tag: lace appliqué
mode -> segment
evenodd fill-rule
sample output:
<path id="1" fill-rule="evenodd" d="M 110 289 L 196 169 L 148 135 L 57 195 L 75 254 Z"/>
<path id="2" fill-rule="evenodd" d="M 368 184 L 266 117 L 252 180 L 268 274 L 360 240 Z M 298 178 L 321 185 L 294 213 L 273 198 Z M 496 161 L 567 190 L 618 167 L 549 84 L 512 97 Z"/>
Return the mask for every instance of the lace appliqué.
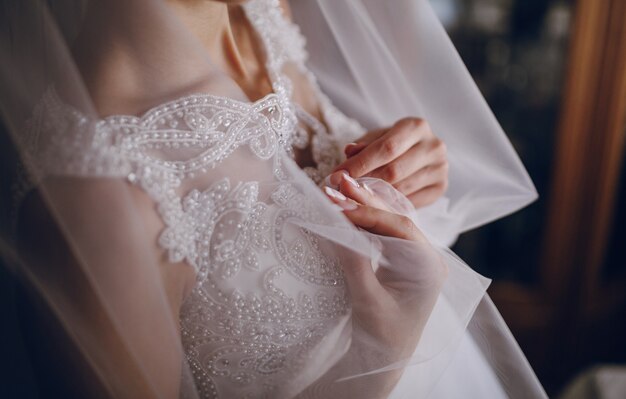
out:
<path id="1" fill-rule="evenodd" d="M 312 149 L 317 168 L 306 168 L 306 172 L 318 183 L 342 160 L 341 142 L 349 142 L 365 130 L 335 109 L 306 68 L 304 41 L 296 26 L 285 20 L 276 0 L 252 0 L 243 6 L 264 43 L 274 92 L 253 104 L 205 94 L 192 95 L 154 108 L 142 116 L 116 116 L 94 121 L 61 101 L 52 88 L 43 98 L 24 137 L 36 176 L 57 175 L 123 177 L 146 192 L 156 203 L 165 227 L 159 237 L 159 245 L 166 250 L 171 262 L 185 261 L 197 270 L 197 284 L 186 299 L 180 314 L 182 342 L 201 397 L 275 397 L 285 393 L 290 381 L 295 381 L 332 329 L 341 327 L 350 313 L 348 300 L 338 259 L 319 237 L 297 226 L 293 220 L 323 222 L 324 218 L 313 202 L 289 181 L 282 160 L 295 148 L 305 148 L 309 135 L 298 125 L 305 125 L 313 131 Z M 310 82 L 318 95 L 326 126 L 291 101 L 291 82 L 280 72 L 284 62 L 295 62 Z M 274 187 L 264 194 L 259 180 L 234 181 L 215 170 L 243 151 L 250 151 L 250 163 L 260 159 L 265 168 L 269 163 Z M 325 372 L 309 370 L 308 375 Z"/>
<path id="2" fill-rule="evenodd" d="M 231 189 L 229 180 L 225 178 L 215 183 L 208 189 L 204 191 L 193 190 L 183 199 L 179 217 L 172 221 L 159 237 L 159 244 L 168 250 L 170 262 L 188 261 L 198 272 L 198 278 L 201 282 L 210 274 L 225 279 L 235 276 L 242 267 L 252 271 L 259 271 L 259 262 L 252 248 L 264 251 L 269 250 L 268 225 L 259 219 L 266 209 L 266 204 L 257 202 L 258 182 L 241 183 Z"/>
<path id="3" fill-rule="evenodd" d="M 316 236 L 293 224 L 291 220 L 323 221 L 323 215 L 290 183 L 279 184 L 266 202 L 257 202 L 258 186 L 254 183 L 244 183 L 231 189 L 225 178 L 203 193 L 191 192 L 192 202 L 186 210 L 189 214 L 189 221 L 199 216 L 198 212 L 204 212 L 200 219 L 204 225 L 194 223 L 195 241 L 202 243 L 199 255 L 207 265 L 208 278 L 201 281 L 186 300 L 181 312 L 181 324 L 183 343 L 192 372 L 200 388 L 202 397 L 265 397 L 282 396 L 289 381 L 298 375 L 332 328 L 348 314 L 349 304 L 339 264 L 332 254 L 323 251 Z M 255 277 L 260 276 L 261 287 L 250 286 Z M 221 212 L 202 211 L 207 204 Z M 209 238 L 205 232 L 212 231 Z"/>
<path id="4" fill-rule="evenodd" d="M 207 95 L 195 95 L 159 106 L 141 117 L 115 116 L 91 124 L 78 112 L 63 104 L 52 89 L 44 98 L 40 118 L 32 120 L 39 133 L 30 137 L 42 171 L 81 176 L 107 176 L 126 177 L 129 182 L 140 187 L 154 199 L 166 227 L 158 238 L 172 262 L 185 261 L 197 270 L 197 284 L 185 301 L 180 314 L 182 340 L 191 369 L 202 397 L 272 397 L 286 387 L 285 381 L 294 380 L 332 328 L 348 316 L 349 306 L 340 266 L 330 252 L 325 250 L 317 237 L 293 224 L 293 220 L 324 222 L 314 203 L 287 180 L 280 159 L 286 158 L 284 144 L 289 142 L 289 132 L 294 130 L 293 118 L 286 117 L 290 108 L 285 109 L 273 94 L 251 105 Z M 262 200 L 259 181 L 241 181 L 235 184 L 224 176 L 204 189 L 186 189 L 188 182 L 204 178 L 230 159 L 235 152 L 246 151 L 270 166 L 275 186 Z"/>
<path id="5" fill-rule="evenodd" d="M 343 149 L 346 144 L 355 140 L 365 134 L 365 129 L 356 121 L 347 117 L 333 105 L 329 98 L 323 93 L 315 77 L 306 66 L 308 55 L 305 48 L 306 41 L 297 25 L 285 19 L 280 4 L 279 0 L 252 0 L 244 5 L 248 17 L 264 42 L 268 60 L 268 69 L 275 80 L 285 86 L 290 87 L 289 79 L 280 72 L 287 62 L 293 63 L 307 80 L 312 88 L 319 103 L 321 112 L 327 127 L 296 104 L 295 109 L 299 122 L 310 128 L 313 132 L 311 146 L 312 156 L 317 166 L 303 168 L 309 177 L 319 185 L 323 184 L 324 179 L 344 158 Z M 300 133 L 300 140 L 306 140 L 306 133 Z"/>

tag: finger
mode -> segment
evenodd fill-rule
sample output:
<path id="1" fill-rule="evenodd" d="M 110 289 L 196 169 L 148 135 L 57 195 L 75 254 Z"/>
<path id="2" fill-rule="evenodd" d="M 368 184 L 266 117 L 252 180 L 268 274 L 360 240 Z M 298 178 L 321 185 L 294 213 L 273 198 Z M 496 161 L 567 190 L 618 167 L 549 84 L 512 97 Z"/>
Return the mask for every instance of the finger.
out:
<path id="1" fill-rule="evenodd" d="M 344 149 L 344 152 L 347 158 L 349 158 L 352 156 L 357 154 L 362 150 L 369 144 L 365 143 L 348 143 Z"/>
<path id="2" fill-rule="evenodd" d="M 411 122 L 414 119 L 407 119 L 399 122 L 385 134 L 371 143 L 365 148 L 357 154 L 349 158 L 340 165 L 336 167 L 334 171 L 341 170 L 346 170 L 352 177 L 360 177 L 390 162 L 398 157 L 414 145 L 418 140 L 420 135 L 416 133 L 418 127 L 415 123 Z"/>
<path id="3" fill-rule="evenodd" d="M 433 157 L 429 153 L 426 147 L 418 143 L 396 159 L 385 165 L 367 174 L 367 176 L 381 179 L 386 181 L 391 184 L 394 184 L 410 176 L 427 165 Z"/>
<path id="4" fill-rule="evenodd" d="M 357 140 L 356 139 L 356 143 L 360 143 L 369 144 L 388 132 L 391 128 L 392 127 L 386 127 L 384 128 L 383 128 L 372 130 L 368 132 L 363 136 Z"/>
<path id="5" fill-rule="evenodd" d="M 360 138 L 354 142 L 347 144 L 344 150 L 346 157 L 350 157 L 355 155 L 363 149 L 369 144 L 374 141 L 387 132 L 390 128 L 383 128 L 370 131 Z"/>
<path id="6" fill-rule="evenodd" d="M 424 207 L 433 203 L 445 193 L 448 184 L 436 184 L 424 188 L 415 193 L 408 195 L 407 197 L 416 208 Z"/>
<path id="7" fill-rule="evenodd" d="M 429 165 L 419 170 L 415 173 L 399 182 L 394 183 L 394 187 L 407 196 L 413 194 L 426 187 L 439 183 L 447 182 L 449 164 L 445 162 L 434 165 Z"/>
<path id="8" fill-rule="evenodd" d="M 444 142 L 437 138 L 419 142 L 395 160 L 379 168 L 368 174 L 368 176 L 379 178 L 393 184 L 397 183 L 413 174 L 428 165 L 434 164 L 438 164 L 447 162 L 447 151 Z"/>
<path id="9" fill-rule="evenodd" d="M 374 207 L 385 210 L 389 210 L 389 209 L 385 201 L 380 198 L 365 184 L 361 184 L 351 177 L 344 171 L 340 171 L 330 175 L 330 181 L 335 183 L 340 192 L 347 197 L 361 204 Z"/>
<path id="10" fill-rule="evenodd" d="M 407 217 L 366 206 L 360 205 L 346 197 L 341 193 L 329 187 L 324 188 L 330 199 L 344 209 L 344 215 L 357 226 L 376 234 L 410 240 L 415 242 L 428 244 L 427 240 L 411 220 Z M 338 251 L 344 273 L 346 283 L 354 306 L 364 306 L 370 309 L 375 309 L 388 294 L 388 289 L 381 281 L 377 273 L 373 270 L 369 259 L 355 254 L 346 249 Z"/>
<path id="11" fill-rule="evenodd" d="M 414 241 L 420 241 L 425 240 L 424 236 L 415 225 L 411 219 L 405 216 L 393 213 L 372 207 L 358 205 L 355 209 L 343 211 L 344 213 L 355 225 L 375 234 Z"/>
<path id="12" fill-rule="evenodd" d="M 338 255 L 340 258 L 345 278 L 353 303 L 368 304 L 375 304 L 377 300 L 383 294 L 384 288 L 380 283 L 376 274 L 372 268 L 371 262 L 368 258 L 358 255 L 347 249 L 343 248 L 339 248 Z M 357 209 L 359 205 L 352 200 L 347 198 L 341 193 L 329 187 L 325 187 L 324 190 L 333 203 L 337 204 L 345 211 L 349 211 Z"/>
<path id="13" fill-rule="evenodd" d="M 344 210 L 344 214 L 357 226 L 376 234 L 404 239 L 418 241 L 425 238 L 410 218 L 374 207 L 362 205 L 347 197 L 342 193 L 329 187 L 324 187 L 324 191 L 330 199 Z"/>
<path id="14" fill-rule="evenodd" d="M 346 197 L 345 195 L 338 191 L 330 187 L 326 186 L 325 185 L 324 190 L 326 195 L 331 199 L 333 203 L 340 206 L 344 210 L 353 210 L 358 207 L 358 203 L 355 201 Z"/>

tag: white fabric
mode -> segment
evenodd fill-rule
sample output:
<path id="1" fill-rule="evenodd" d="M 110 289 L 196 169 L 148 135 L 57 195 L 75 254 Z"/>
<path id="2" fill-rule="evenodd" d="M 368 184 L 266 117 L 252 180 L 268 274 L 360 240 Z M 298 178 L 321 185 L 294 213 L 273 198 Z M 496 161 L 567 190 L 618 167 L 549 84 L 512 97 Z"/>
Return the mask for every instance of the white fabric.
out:
<path id="1" fill-rule="evenodd" d="M 459 100 L 476 114 L 473 140 L 456 140 L 459 119 L 446 126 L 440 97 L 411 92 L 425 109 L 439 110 L 440 115 L 425 114 L 451 145 L 451 161 L 458 171 L 481 171 L 471 183 L 457 176 L 447 198 L 415 218 L 436 243 L 432 245 L 373 235 L 354 228 L 315 186 L 341 161 L 343 145 L 364 132 L 362 125 L 385 123 L 403 112 L 394 77 L 414 83 L 430 80 L 396 68 L 375 70 L 377 78 L 364 79 L 378 87 L 360 86 L 369 102 L 354 119 L 346 117 L 323 93 L 308 66 L 304 42 L 296 27 L 284 18 L 277 0 L 251 0 L 243 6 L 264 51 L 273 92 L 251 103 L 232 79 L 212 64 L 201 43 L 161 1 L 60 4 L 50 10 L 45 3 L 33 0 L 13 10 L 12 31 L 2 37 L 1 110 L 27 174 L 17 204 L 37 190 L 64 245 L 48 253 L 50 236 L 21 238 L 18 267 L 50 306 L 110 396 L 117 397 L 221 397 L 378 397 L 389 392 L 387 374 L 407 368 L 393 395 L 426 398 L 441 379 L 454 379 L 460 364 L 473 367 L 485 382 L 474 391 L 542 398 L 543 391 L 507 329 L 485 295 L 488 283 L 442 245 L 461 231 L 511 211 L 533 197 L 531 185 L 521 165 L 466 76 L 448 71 L 471 92 Z M 391 330 L 422 330 L 418 344 L 405 349 L 403 342 L 388 342 L 352 317 L 354 311 L 341 269 L 365 262 L 380 271 L 381 280 L 397 285 L 398 304 L 407 314 Z M 92 13 L 104 22 L 87 48 L 97 54 L 114 47 L 98 46 L 113 37 L 118 48 L 129 49 L 132 94 L 118 98 L 114 115 L 101 116 L 99 92 L 91 87 L 88 64 L 73 52 L 84 36 L 73 37 L 74 24 Z M 196 279 L 181 308 L 172 314 L 163 269 L 182 265 L 193 269 Z M 293 83 L 285 71 L 294 67 L 306 80 L 320 104 L 324 123 L 318 121 L 293 100 Z M 400 213 L 413 215 L 404 198 L 387 183 L 369 182 Z M 311 151 L 317 167 L 301 170 L 292 159 L 293 149 L 306 147 L 306 128 L 312 132 Z M 318 2 L 324 14 L 306 20 L 334 26 L 344 3 Z M 364 78 L 353 68 L 351 79 L 335 81 L 334 103 L 362 98 L 340 84 Z M 363 18 L 362 4 L 351 0 L 343 29 L 365 27 L 349 23 L 351 14 Z M 324 31 L 303 31 L 310 46 L 319 50 Z M 343 76 L 340 59 L 330 71 L 313 69 L 323 83 L 331 72 Z M 40 215 L 35 207 L 17 217 L 17 228 Z M 336 39 L 345 48 L 360 48 L 358 39 L 346 46 L 348 31 Z M 470 341 L 466 333 L 468 325 L 481 333 Z M 388 53 L 379 62 L 401 60 L 398 54 Z M 474 140 L 490 146 L 489 151 L 478 145 L 461 148 Z M 510 375 L 524 382 L 511 389 Z M 417 103 L 402 105 L 418 114 Z M 419 15 L 432 26 L 432 14 Z M 359 109 L 348 101 L 344 111 Z M 440 52 L 447 56 L 451 49 L 443 45 Z M 440 220 L 448 220 L 439 234 Z M 309 60 L 323 59 L 316 52 Z"/>
<path id="2" fill-rule="evenodd" d="M 449 177 L 450 183 L 447 194 L 432 205 L 417 211 L 417 220 L 431 238 L 445 245 L 451 245 L 460 233 L 487 223 L 517 210 L 535 200 L 537 196 L 534 186 L 507 138 L 483 98 L 430 6 L 427 0 L 341 0 L 291 0 L 294 17 L 306 37 L 310 59 L 308 64 L 325 92 L 340 109 L 370 128 L 391 125 L 400 118 L 410 116 L 426 118 L 434 132 L 447 144 L 450 168 Z"/>

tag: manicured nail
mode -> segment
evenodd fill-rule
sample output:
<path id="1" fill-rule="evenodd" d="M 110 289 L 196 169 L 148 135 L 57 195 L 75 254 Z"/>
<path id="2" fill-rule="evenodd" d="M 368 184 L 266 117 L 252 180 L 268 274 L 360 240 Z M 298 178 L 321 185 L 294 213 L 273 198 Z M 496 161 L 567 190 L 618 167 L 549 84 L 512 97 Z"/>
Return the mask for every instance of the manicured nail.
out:
<path id="1" fill-rule="evenodd" d="M 344 170 L 340 170 L 333 173 L 330 177 L 330 181 L 331 185 L 336 186 L 338 186 L 341 181 L 342 177 L 342 174 L 346 174 L 348 173 Z"/>
<path id="2" fill-rule="evenodd" d="M 342 173 L 344 179 L 349 183 L 356 188 L 360 188 L 361 187 L 359 183 L 346 172 L 344 170 Z"/>
<path id="3" fill-rule="evenodd" d="M 344 148 L 344 153 L 347 155 L 345 156 L 350 156 L 355 147 L 359 145 L 358 144 L 353 142 L 354 143 L 348 143 Z"/>
<path id="4" fill-rule="evenodd" d="M 363 149 L 367 146 L 363 143 L 353 143 L 355 142 L 347 144 L 344 148 L 344 154 L 345 154 L 347 158 L 349 158 L 357 154 Z"/>
<path id="5" fill-rule="evenodd" d="M 362 186 L 369 194 L 374 195 L 375 195 L 373 190 L 370 188 L 368 184 L 364 183 L 363 182 Z"/>
<path id="6" fill-rule="evenodd" d="M 343 211 L 350 211 L 354 210 L 358 208 L 357 204 L 353 202 L 348 200 L 342 193 L 327 186 L 324 189 L 327 195 L 334 198 L 338 201 L 335 205 L 339 206 Z"/>
<path id="7" fill-rule="evenodd" d="M 329 196 L 343 202 L 347 200 L 347 198 L 340 192 L 330 187 L 326 186 L 324 189 L 325 193 Z"/>

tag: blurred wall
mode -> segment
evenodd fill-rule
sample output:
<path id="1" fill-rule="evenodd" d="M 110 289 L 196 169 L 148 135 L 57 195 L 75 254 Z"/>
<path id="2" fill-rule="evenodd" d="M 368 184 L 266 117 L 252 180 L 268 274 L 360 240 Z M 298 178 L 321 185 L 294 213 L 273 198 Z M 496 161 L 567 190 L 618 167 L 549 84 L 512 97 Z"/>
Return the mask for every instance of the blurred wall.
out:
<path id="1" fill-rule="evenodd" d="M 623 163 L 626 103 L 626 2 L 617 0 L 431 0 L 460 54 L 526 166 L 538 189 L 540 198 L 536 203 L 509 217 L 463 235 L 453 249 L 474 268 L 495 281 L 490 292 L 550 394 L 554 395 L 579 372 L 598 363 L 626 363 L 626 283 L 626 212 L 621 205 L 626 203 L 626 171 Z"/>

